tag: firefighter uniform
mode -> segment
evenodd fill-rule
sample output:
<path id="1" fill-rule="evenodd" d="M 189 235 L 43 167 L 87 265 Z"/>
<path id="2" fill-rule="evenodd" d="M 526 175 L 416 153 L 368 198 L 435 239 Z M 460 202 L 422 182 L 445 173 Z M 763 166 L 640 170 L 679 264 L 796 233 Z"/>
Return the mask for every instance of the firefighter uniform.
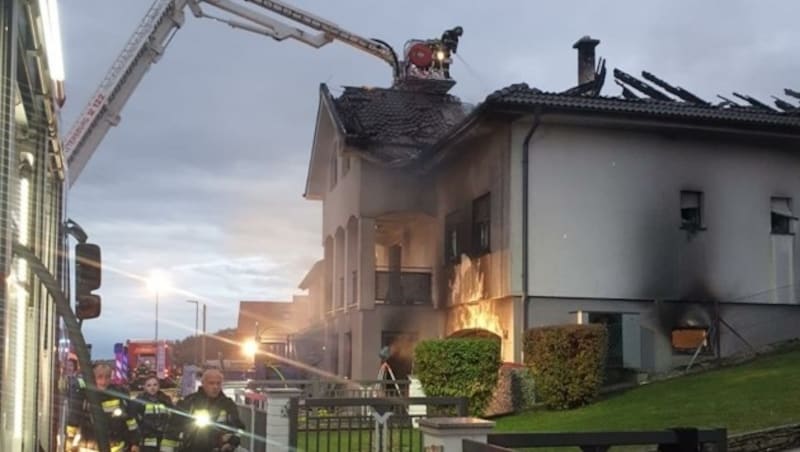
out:
<path id="1" fill-rule="evenodd" d="M 130 416 L 127 395 L 129 394 L 122 388 L 111 384 L 106 390 L 98 390 L 98 396 L 108 427 L 108 438 L 112 452 L 127 452 L 131 445 L 139 445 L 138 426 L 135 418 Z M 87 394 L 90 389 L 86 387 L 85 381 L 80 376 L 77 380 L 78 390 L 73 393 L 69 405 L 69 412 L 67 426 L 67 434 L 66 451 L 73 452 L 95 451 L 99 450 L 94 428 L 95 424 Z"/>
<path id="2" fill-rule="evenodd" d="M 223 393 L 214 398 L 208 397 L 201 387 L 198 391 L 188 396 L 177 404 L 177 412 L 170 418 L 170 427 L 161 444 L 161 452 L 217 452 L 234 451 L 240 442 L 238 435 L 245 427 L 238 415 L 238 410 L 234 401 Z"/>
<path id="3" fill-rule="evenodd" d="M 141 393 L 135 400 L 131 402 L 131 415 L 138 422 L 140 441 L 140 450 L 144 452 L 157 452 L 159 448 L 169 423 L 170 413 L 173 409 L 174 405 L 170 397 L 162 391 L 159 390 L 153 397 L 146 392 Z"/>

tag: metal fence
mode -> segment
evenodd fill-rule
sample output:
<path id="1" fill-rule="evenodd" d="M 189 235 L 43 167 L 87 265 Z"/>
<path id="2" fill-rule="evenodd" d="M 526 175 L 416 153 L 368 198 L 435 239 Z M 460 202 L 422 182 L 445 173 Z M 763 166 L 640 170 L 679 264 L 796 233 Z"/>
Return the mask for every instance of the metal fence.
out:
<path id="1" fill-rule="evenodd" d="M 419 419 L 433 415 L 446 415 L 467 416 L 467 398 L 428 397 L 416 398 L 361 398 L 328 398 L 292 399 L 289 407 L 290 433 L 290 447 L 311 452 L 354 451 L 387 452 L 422 451 L 422 434 L 416 427 Z"/>
<path id="2" fill-rule="evenodd" d="M 537 448 L 578 447 L 585 452 L 605 452 L 613 446 L 657 446 L 659 451 L 670 452 L 685 452 L 701 450 L 712 450 L 716 452 L 727 452 L 727 431 L 723 429 L 700 430 L 691 428 L 681 428 L 672 430 L 654 431 L 562 433 L 490 433 L 487 438 L 487 444 L 466 439 L 462 443 L 464 452 L 511 452 L 515 450 Z"/>
<path id="3" fill-rule="evenodd" d="M 408 395 L 410 382 L 406 380 L 374 380 L 352 381 L 313 379 L 311 380 L 260 380 L 243 383 L 238 389 L 246 389 L 257 392 L 262 392 L 270 388 L 296 388 L 301 390 L 301 398 L 318 398 L 347 397 L 351 398 L 368 397 L 403 397 Z"/>
<path id="4" fill-rule="evenodd" d="M 237 404 L 239 416 L 246 428 L 246 434 L 241 437 L 242 442 L 241 446 L 249 452 L 266 452 L 267 424 L 266 416 L 267 414 L 265 410 L 259 408 L 253 404 Z"/>

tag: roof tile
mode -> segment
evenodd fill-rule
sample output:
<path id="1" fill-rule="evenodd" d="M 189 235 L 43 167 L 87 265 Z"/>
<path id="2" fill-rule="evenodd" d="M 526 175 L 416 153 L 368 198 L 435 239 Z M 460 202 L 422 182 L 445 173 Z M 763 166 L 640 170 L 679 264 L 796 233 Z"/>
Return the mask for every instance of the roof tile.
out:
<path id="1" fill-rule="evenodd" d="M 465 117 L 468 112 L 464 104 L 457 98 L 451 95 L 397 89 L 345 87 L 344 92 L 337 98 L 333 98 L 333 104 L 346 132 L 348 143 L 368 152 L 377 159 L 386 163 L 401 164 L 412 160 L 425 148 L 434 143 Z"/>

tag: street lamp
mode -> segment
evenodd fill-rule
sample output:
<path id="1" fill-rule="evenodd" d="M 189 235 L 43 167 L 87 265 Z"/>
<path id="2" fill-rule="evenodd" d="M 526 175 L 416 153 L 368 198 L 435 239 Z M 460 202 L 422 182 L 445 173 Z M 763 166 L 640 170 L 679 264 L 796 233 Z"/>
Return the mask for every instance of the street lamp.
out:
<path id="1" fill-rule="evenodd" d="M 200 360 L 199 353 L 199 308 L 200 304 L 198 300 L 186 300 L 187 304 L 188 303 L 194 304 L 196 309 L 195 328 L 195 334 L 194 332 L 195 340 L 195 344 L 194 348 L 195 356 L 195 362 L 199 363 Z"/>
<path id="2" fill-rule="evenodd" d="M 160 292 L 161 292 L 169 288 L 169 282 L 167 276 L 163 271 L 157 270 L 152 270 L 147 280 L 148 289 L 155 293 L 155 341 L 158 341 L 158 318 L 159 298 Z"/>
<path id="3" fill-rule="evenodd" d="M 242 345 L 243 353 L 249 358 L 253 358 L 254 360 L 256 354 L 258 350 L 258 345 L 255 339 L 245 341 Z"/>

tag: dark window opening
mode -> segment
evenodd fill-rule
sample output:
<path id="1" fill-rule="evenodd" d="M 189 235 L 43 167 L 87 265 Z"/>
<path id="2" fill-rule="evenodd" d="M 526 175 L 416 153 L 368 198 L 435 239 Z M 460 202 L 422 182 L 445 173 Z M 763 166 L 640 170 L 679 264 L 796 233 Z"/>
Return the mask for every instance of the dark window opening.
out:
<path id="1" fill-rule="evenodd" d="M 388 374 L 388 369 L 391 369 L 394 376 L 397 380 L 407 380 L 412 371 L 413 355 L 413 351 L 418 339 L 418 334 L 414 332 L 388 331 L 382 331 L 381 338 L 381 349 L 385 348 L 388 353 L 387 358 L 382 358 L 388 366 L 386 374 Z M 390 379 L 390 375 L 384 375 L 384 379 Z"/>
<path id="2" fill-rule="evenodd" d="M 347 332 L 344 336 L 344 349 L 345 347 L 344 357 L 345 361 L 344 366 L 344 376 L 349 379 L 353 378 L 352 377 L 352 357 L 353 353 L 352 346 L 352 336 L 351 332 Z"/>
<path id="3" fill-rule="evenodd" d="M 458 211 L 449 214 L 445 219 L 444 232 L 444 258 L 446 263 L 456 263 L 461 259 L 461 255 L 468 252 L 469 220 L 465 221 L 465 216 L 463 211 Z"/>
<path id="4" fill-rule="evenodd" d="M 336 302 L 336 306 L 341 308 L 344 304 L 344 300 L 345 296 L 344 297 L 345 287 L 345 281 L 344 277 L 340 277 L 339 279 L 338 286 L 338 294 Z"/>
<path id="5" fill-rule="evenodd" d="M 330 169 L 330 188 L 333 189 L 336 185 L 338 181 L 338 157 L 335 152 L 331 156 L 329 171 Z"/>
<path id="6" fill-rule="evenodd" d="M 793 221 L 797 219 L 793 214 L 791 207 L 791 198 L 779 197 L 773 197 L 771 200 L 771 233 L 779 235 L 789 235 L 793 234 Z"/>
<path id="7" fill-rule="evenodd" d="M 358 296 L 358 275 L 357 271 L 352 271 L 351 288 L 352 294 L 351 292 L 351 297 L 350 304 L 354 305 L 357 304 Z"/>
<path id="8" fill-rule="evenodd" d="M 680 197 L 681 207 L 681 229 L 686 229 L 691 231 L 704 230 L 703 226 L 702 209 L 703 208 L 702 201 L 702 192 L 694 191 L 681 191 Z"/>
<path id="9" fill-rule="evenodd" d="M 491 225 L 490 192 L 474 200 L 472 207 L 472 225 L 473 241 L 472 248 L 474 255 L 479 256 L 490 252 L 490 233 Z"/>

